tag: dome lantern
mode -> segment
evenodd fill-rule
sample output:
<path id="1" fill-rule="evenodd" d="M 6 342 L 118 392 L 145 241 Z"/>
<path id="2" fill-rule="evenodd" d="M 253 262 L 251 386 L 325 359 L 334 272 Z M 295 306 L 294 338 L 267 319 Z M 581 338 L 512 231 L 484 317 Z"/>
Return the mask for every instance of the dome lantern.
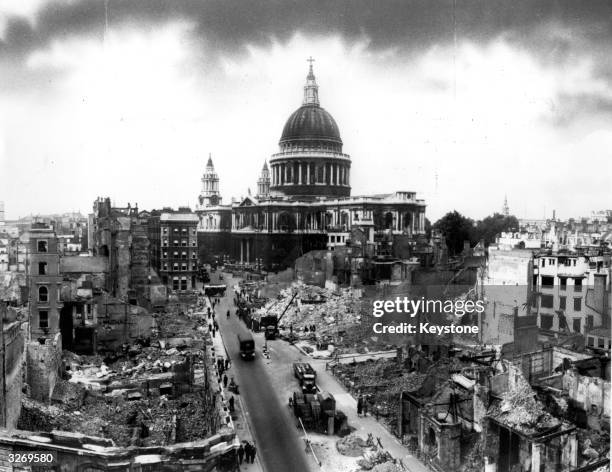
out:
<path id="1" fill-rule="evenodd" d="M 309 72 L 307 76 L 307 81 L 304 87 L 304 94 L 303 105 L 310 105 L 319 106 L 318 89 L 318 85 L 317 85 L 313 70 L 313 64 L 314 60 L 311 56 L 308 60 L 310 64 L 309 68 Z"/>

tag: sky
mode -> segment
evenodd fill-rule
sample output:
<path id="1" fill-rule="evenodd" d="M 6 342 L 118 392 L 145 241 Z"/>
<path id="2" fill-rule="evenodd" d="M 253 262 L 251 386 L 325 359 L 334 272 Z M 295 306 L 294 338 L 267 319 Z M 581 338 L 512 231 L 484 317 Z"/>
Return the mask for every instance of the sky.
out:
<path id="1" fill-rule="evenodd" d="M 352 163 L 351 180 L 353 196 L 410 189 L 426 200 L 428 218 L 433 221 L 452 209 L 478 220 L 501 209 L 506 196 L 513 215 L 530 218 L 573 217 L 612 207 L 612 3 L 608 0 L 440 0 L 284 0 L 248 2 L 233 0 L 1 0 L 0 11 L 0 201 L 5 201 L 6 218 L 73 211 L 90 212 L 95 198 L 109 196 L 118 206 L 137 203 L 141 209 L 195 205 L 206 161 L 211 153 L 225 203 L 253 192 L 264 161 L 277 151 L 284 121 L 301 103 L 309 56 L 313 56 L 321 105 L 334 116 Z"/>

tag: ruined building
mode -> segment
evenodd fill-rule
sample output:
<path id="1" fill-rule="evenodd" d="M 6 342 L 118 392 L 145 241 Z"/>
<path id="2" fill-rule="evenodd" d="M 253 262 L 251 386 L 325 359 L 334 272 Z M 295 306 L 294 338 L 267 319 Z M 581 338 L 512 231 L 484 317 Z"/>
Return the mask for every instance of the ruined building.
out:
<path id="1" fill-rule="evenodd" d="M 51 228 L 41 225 L 33 225 L 29 236 L 30 240 L 29 261 L 29 321 L 30 341 L 27 346 L 27 382 L 30 388 L 31 395 L 34 399 L 45 401 L 49 399 L 59 375 L 61 364 L 62 341 L 60 330 L 61 291 L 60 258 L 58 251 L 57 237 Z"/>
<path id="2" fill-rule="evenodd" d="M 148 213 L 139 214 L 137 206 L 117 207 L 112 206 L 109 198 L 99 198 L 94 203 L 94 212 L 91 220 L 91 234 L 93 254 L 108 258 L 109 276 L 106 283 L 106 290 L 111 296 L 143 306 L 150 306 L 158 296 L 164 297 L 165 293 L 159 291 L 159 280 L 151 265 L 149 248 L 150 244 L 148 236 Z"/>

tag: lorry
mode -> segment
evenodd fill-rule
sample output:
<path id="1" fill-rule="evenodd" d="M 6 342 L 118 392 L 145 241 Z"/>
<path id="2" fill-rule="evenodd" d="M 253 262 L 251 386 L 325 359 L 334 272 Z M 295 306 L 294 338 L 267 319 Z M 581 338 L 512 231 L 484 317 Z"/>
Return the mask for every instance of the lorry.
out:
<path id="1" fill-rule="evenodd" d="M 316 372 L 309 363 L 294 363 L 293 366 L 294 372 L 294 376 L 297 378 L 301 388 L 304 393 L 315 393 L 318 389 L 316 385 Z"/>
<path id="2" fill-rule="evenodd" d="M 225 296 L 225 293 L 227 286 L 222 284 L 206 284 L 203 288 L 204 292 L 206 296 Z"/>
<path id="3" fill-rule="evenodd" d="M 237 336 L 239 347 L 240 356 L 244 359 L 253 359 L 255 356 L 255 343 L 253 338 L 250 333 L 238 333 Z"/>
<path id="4" fill-rule="evenodd" d="M 297 290 L 283 311 L 280 316 L 274 315 L 268 315 L 261 317 L 260 321 L 259 328 L 264 330 L 265 339 L 270 340 L 274 340 L 279 333 L 279 323 L 298 294 Z"/>

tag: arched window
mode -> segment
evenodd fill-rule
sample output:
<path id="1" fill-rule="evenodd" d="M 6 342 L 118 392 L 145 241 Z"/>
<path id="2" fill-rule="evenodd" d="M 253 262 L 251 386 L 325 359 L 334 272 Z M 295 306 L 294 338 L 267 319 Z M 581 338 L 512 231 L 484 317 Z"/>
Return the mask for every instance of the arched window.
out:
<path id="1" fill-rule="evenodd" d="M 48 288 L 45 286 L 41 286 L 38 290 L 38 298 L 39 302 L 48 302 Z"/>

